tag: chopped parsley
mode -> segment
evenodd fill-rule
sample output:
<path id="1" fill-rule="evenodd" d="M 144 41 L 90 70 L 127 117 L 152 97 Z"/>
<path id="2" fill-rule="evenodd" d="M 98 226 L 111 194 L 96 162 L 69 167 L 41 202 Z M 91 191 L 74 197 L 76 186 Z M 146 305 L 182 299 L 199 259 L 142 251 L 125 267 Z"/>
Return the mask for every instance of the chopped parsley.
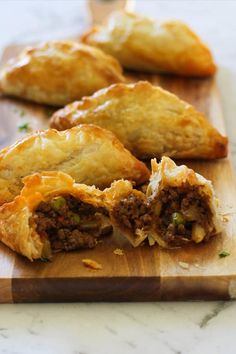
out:
<path id="1" fill-rule="evenodd" d="M 231 254 L 229 252 L 222 250 L 224 251 L 219 252 L 219 254 L 218 254 L 220 258 L 223 258 L 228 256 Z"/>
<path id="2" fill-rule="evenodd" d="M 28 132 L 30 130 L 29 123 L 24 123 L 18 126 L 18 131 L 23 132 Z"/>

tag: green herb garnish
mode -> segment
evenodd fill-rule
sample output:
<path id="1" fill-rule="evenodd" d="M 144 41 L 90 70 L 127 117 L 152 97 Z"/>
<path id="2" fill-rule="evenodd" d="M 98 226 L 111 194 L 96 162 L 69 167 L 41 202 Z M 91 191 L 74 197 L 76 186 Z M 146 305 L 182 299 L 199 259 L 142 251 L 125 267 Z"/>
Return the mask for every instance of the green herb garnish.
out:
<path id="1" fill-rule="evenodd" d="M 29 123 L 24 123 L 18 126 L 18 130 L 21 132 L 25 132 L 29 131 L 30 127 L 29 128 Z"/>
<path id="2" fill-rule="evenodd" d="M 218 252 L 220 253 L 218 254 L 220 258 L 222 258 L 226 257 L 230 255 L 230 253 L 226 251 L 220 251 L 222 252 Z"/>
<path id="3" fill-rule="evenodd" d="M 26 114 L 25 113 L 22 109 L 20 112 L 20 116 L 22 117 Z"/>
<path id="4" fill-rule="evenodd" d="M 40 258 L 41 262 L 49 262 L 49 259 L 44 257 L 42 257 Z"/>

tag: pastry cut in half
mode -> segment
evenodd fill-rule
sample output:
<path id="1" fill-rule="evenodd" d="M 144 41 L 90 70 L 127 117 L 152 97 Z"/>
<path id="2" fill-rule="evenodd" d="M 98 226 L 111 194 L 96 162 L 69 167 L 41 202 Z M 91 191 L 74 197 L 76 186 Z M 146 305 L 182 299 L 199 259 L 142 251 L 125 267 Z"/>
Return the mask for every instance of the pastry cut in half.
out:
<path id="1" fill-rule="evenodd" d="M 13 200 L 20 192 L 23 186 L 21 178 L 37 172 L 48 171 L 61 171 L 67 173 L 78 183 L 83 183 L 89 185 L 94 185 L 100 188 L 108 187 L 115 180 L 124 178 L 140 184 L 148 180 L 150 174 L 148 169 L 144 163 L 136 159 L 120 142 L 111 132 L 93 125 L 82 125 L 60 132 L 53 129 L 37 132 L 0 151 L 0 205 L 6 202 Z"/>
<path id="2" fill-rule="evenodd" d="M 150 211 L 146 202 L 146 197 L 144 193 L 138 190 L 134 189 L 132 183 L 126 180 L 120 180 L 112 183 L 111 187 L 104 190 L 105 205 L 109 211 L 109 213 L 113 227 L 118 230 L 120 234 L 125 236 L 134 247 L 139 246 L 150 234 L 152 222 Z"/>
<path id="3" fill-rule="evenodd" d="M 179 21 L 170 21 L 160 22 L 153 19 L 132 13 L 124 12 L 116 12 L 111 14 L 106 24 L 99 26 L 93 28 L 83 35 L 81 39 L 84 43 L 92 45 L 117 58 L 125 68 L 143 72 L 160 73 L 170 73 L 178 75 L 189 76 L 202 77 L 214 74 L 216 69 L 211 52 L 209 49 L 193 31 L 185 24 Z"/>
<path id="4" fill-rule="evenodd" d="M 129 84 L 119 83 L 98 91 L 92 97 L 86 97 L 79 101 L 70 104 L 58 111 L 54 113 L 51 119 L 51 127 L 61 130 L 83 123 L 92 123 L 112 131 L 124 145 L 128 149 L 137 157 L 142 159 L 155 157 L 160 158 L 165 155 L 175 158 L 200 159 L 207 159 L 222 158 L 227 156 L 227 146 L 228 142 L 227 138 L 223 136 L 210 124 L 205 116 L 191 105 L 169 92 L 151 84 L 145 81 L 138 81 L 140 82 Z"/>
<path id="5" fill-rule="evenodd" d="M 200 243 L 219 233 L 222 229 L 221 223 L 217 211 L 218 203 L 211 182 L 191 169 L 184 165 L 178 166 L 168 157 L 163 157 L 159 165 L 154 158 L 152 161 L 152 173 L 146 194 L 148 207 L 152 216 L 152 223 L 151 232 L 152 236 L 161 247 L 177 247 L 182 246 L 190 242 Z"/>
<path id="6" fill-rule="evenodd" d="M 62 106 L 71 102 L 79 99 L 86 95 L 91 95 L 96 91 L 113 83 L 124 81 L 121 67 L 116 59 L 106 54 L 99 49 L 71 41 L 50 41 L 24 50 L 20 55 L 10 60 L 3 68 L 0 75 L 0 88 L 3 93 L 36 102 L 56 106 Z"/>
<path id="7" fill-rule="evenodd" d="M 221 231 L 222 227 L 219 216 L 217 213 L 217 202 L 211 182 L 184 165 L 178 166 L 168 157 L 163 157 L 159 165 L 154 158 L 152 161 L 152 174 L 145 193 L 135 189 L 129 181 L 122 180 L 113 182 L 110 188 L 104 189 L 105 203 L 109 212 L 112 224 L 121 234 L 125 236 L 134 247 L 139 246 L 144 240 L 148 239 L 150 245 L 157 243 L 161 247 L 166 248 L 181 247 L 190 242 L 197 243 L 207 241 Z"/>
<path id="8" fill-rule="evenodd" d="M 41 174 L 34 174 L 23 179 L 24 186 L 20 194 L 11 202 L 5 204 L 0 207 L 0 240 L 13 250 L 31 260 L 40 259 L 46 260 L 51 258 L 53 252 L 68 251 L 84 248 L 91 248 L 95 247 L 99 238 L 112 232 L 112 227 L 106 210 L 103 203 L 102 192 L 93 186 L 89 186 L 82 184 L 76 184 L 70 176 L 61 172 L 44 172 Z"/>

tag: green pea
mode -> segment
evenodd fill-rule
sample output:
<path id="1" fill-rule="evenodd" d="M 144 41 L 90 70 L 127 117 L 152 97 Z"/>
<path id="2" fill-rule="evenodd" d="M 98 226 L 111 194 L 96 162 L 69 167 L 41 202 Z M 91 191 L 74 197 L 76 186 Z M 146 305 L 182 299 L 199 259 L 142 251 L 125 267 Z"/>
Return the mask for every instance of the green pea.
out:
<path id="1" fill-rule="evenodd" d="M 63 207 L 66 205 L 66 201 L 65 198 L 61 197 L 55 197 L 57 198 L 53 198 L 50 203 L 52 208 L 54 209 L 52 210 L 58 211 Z"/>
<path id="2" fill-rule="evenodd" d="M 176 212 L 172 214 L 172 222 L 176 225 L 185 224 L 185 220 L 183 215 L 181 214 L 183 213 L 177 212 Z"/>
<path id="3" fill-rule="evenodd" d="M 80 216 L 79 215 L 74 213 L 74 214 L 71 215 L 72 220 L 77 224 L 80 224 Z"/>
<path id="4" fill-rule="evenodd" d="M 93 221 L 89 221 L 81 223 L 80 228 L 85 231 L 88 230 L 93 229 L 97 229 L 95 228 L 99 227 L 99 222 L 95 220 Z"/>

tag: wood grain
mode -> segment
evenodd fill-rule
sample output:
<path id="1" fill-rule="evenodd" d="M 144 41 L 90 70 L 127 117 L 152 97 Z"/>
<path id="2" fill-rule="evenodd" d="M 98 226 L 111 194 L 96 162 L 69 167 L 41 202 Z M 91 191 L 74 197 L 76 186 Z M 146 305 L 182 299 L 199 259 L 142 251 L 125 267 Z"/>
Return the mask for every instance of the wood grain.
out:
<path id="1" fill-rule="evenodd" d="M 236 297 L 236 196 L 235 181 L 230 159 L 209 162 L 199 161 L 183 161 L 189 166 L 213 181 L 218 196 L 221 201 L 223 212 L 229 212 L 229 220 L 225 225 L 224 233 L 206 244 L 191 246 L 175 250 L 161 250 L 156 246 L 150 247 L 146 245 L 135 249 L 120 235 L 116 234 L 111 237 L 107 237 L 95 250 L 85 250 L 76 252 L 56 254 L 50 263 L 36 262 L 32 263 L 20 256 L 15 254 L 4 246 L 0 244 L 0 302 L 49 302 L 72 301 L 126 301 L 228 299 Z M 194 105 L 209 116 L 209 120 L 224 134 L 225 129 L 218 92 L 214 79 L 184 79 L 165 76 L 158 76 L 127 73 L 127 78 L 131 81 L 144 79 L 168 89 Z M 50 108 L 10 98 L 0 97 L 0 142 L 2 147 L 25 135 L 17 130 L 17 125 L 28 121 L 33 130 L 44 129 L 48 124 L 48 117 L 51 112 Z M 82 258 L 91 258 L 102 264 L 102 270 L 96 271 L 83 267 Z M 22 47 L 13 46 L 5 50 L 2 59 L 2 64 L 10 57 L 17 53 Z M 230 256 L 220 259 L 218 253 L 222 250 L 230 251 Z M 122 248 L 125 256 L 117 256 L 112 252 L 117 248 Z M 189 265 L 186 270 L 180 265 L 184 261 Z"/>

